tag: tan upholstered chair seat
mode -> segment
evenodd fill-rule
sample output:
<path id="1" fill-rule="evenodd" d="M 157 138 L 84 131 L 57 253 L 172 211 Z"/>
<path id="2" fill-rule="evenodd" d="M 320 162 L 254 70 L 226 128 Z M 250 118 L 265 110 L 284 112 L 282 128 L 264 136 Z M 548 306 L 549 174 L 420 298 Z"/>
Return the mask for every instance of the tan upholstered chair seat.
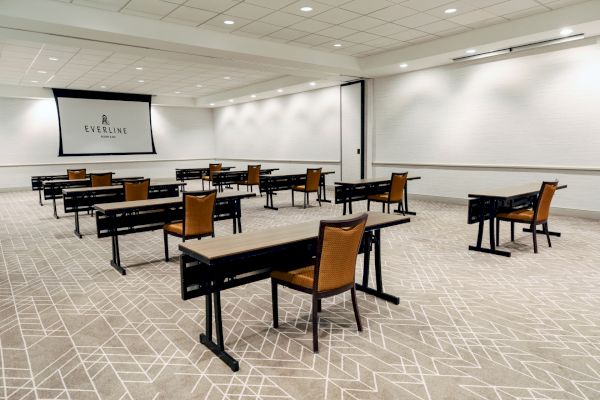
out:
<path id="1" fill-rule="evenodd" d="M 243 180 L 236 182 L 236 184 L 241 185 L 246 185 L 250 184 L 248 182 L 248 180 Z"/>
<path id="2" fill-rule="evenodd" d="M 504 213 L 498 213 L 496 216 L 501 219 L 507 219 L 511 220 L 531 222 L 534 216 L 534 211 L 531 209 L 526 209 L 522 210 L 518 210 Z"/>
<path id="3" fill-rule="evenodd" d="M 291 284 L 307 288 L 312 290 L 314 282 L 314 266 L 309 266 L 301 268 L 290 271 L 274 271 L 271 273 L 271 277 L 280 281 L 287 282 Z"/>
<path id="4" fill-rule="evenodd" d="M 388 200 L 389 193 L 386 192 L 386 193 L 375 194 L 371 195 L 368 196 L 368 199 L 374 201 L 387 202 Z"/>
<path id="5" fill-rule="evenodd" d="M 163 228 L 165 231 L 173 233 L 177 235 L 183 235 L 183 224 L 184 223 L 180 222 L 179 223 L 175 223 L 165 224 Z"/>
<path id="6" fill-rule="evenodd" d="M 292 189 L 296 191 L 305 191 L 306 189 L 305 190 L 305 185 L 296 185 L 295 187 L 294 185 Z M 315 192 L 319 189 L 315 189 L 314 192 Z"/>
<path id="7" fill-rule="evenodd" d="M 210 176 L 204 176 L 203 175 L 202 180 L 207 181 L 211 181 L 211 180 Z"/>

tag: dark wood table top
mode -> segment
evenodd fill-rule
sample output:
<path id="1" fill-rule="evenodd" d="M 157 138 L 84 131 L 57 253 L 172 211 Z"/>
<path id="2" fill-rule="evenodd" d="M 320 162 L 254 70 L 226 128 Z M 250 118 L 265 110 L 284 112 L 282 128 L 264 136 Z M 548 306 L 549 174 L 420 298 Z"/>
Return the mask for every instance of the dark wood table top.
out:
<path id="1" fill-rule="evenodd" d="M 209 167 L 198 167 L 196 168 L 177 168 L 174 170 L 179 171 L 197 171 L 204 170 L 208 171 L 209 169 Z M 228 166 L 224 167 L 221 167 L 221 170 L 230 170 L 236 168 L 235 166 Z"/>
<path id="2" fill-rule="evenodd" d="M 262 250 L 317 238 L 319 229 L 319 220 L 284 226 L 256 232 L 244 233 L 231 236 L 212 238 L 205 240 L 182 243 L 179 247 L 181 251 L 207 264 L 212 264 L 222 259 Z M 366 229 L 371 230 L 410 222 L 410 218 L 398 215 L 369 212 Z M 348 217 L 332 217 L 327 220 L 334 220 L 343 219 Z"/>
<path id="3" fill-rule="evenodd" d="M 122 183 L 118 183 L 111 186 L 84 187 L 76 188 L 71 188 L 63 189 L 62 193 L 66 194 L 81 193 L 97 192 L 117 190 L 124 188 Z M 179 182 L 175 182 L 155 183 L 151 183 L 149 187 L 170 186 L 177 186 L 188 185 L 185 183 Z"/>
<path id="4" fill-rule="evenodd" d="M 307 172 L 302 172 L 300 173 L 281 173 L 266 175 L 261 175 L 261 178 L 277 178 L 288 177 L 305 176 Z M 336 172 L 334 171 L 323 171 L 322 170 L 321 175 L 326 175 L 333 174 Z"/>
<path id="5" fill-rule="evenodd" d="M 513 186 L 496 189 L 486 190 L 469 194 L 468 197 L 475 198 L 487 198 L 507 200 L 519 197 L 534 195 L 540 192 L 542 184 L 539 182 L 532 182 Z M 557 189 L 563 189 L 567 187 L 565 184 L 561 185 L 559 183 Z"/>
<path id="6" fill-rule="evenodd" d="M 166 198 L 160 198 L 144 200 L 127 201 L 108 203 L 103 203 L 94 205 L 95 209 L 103 213 L 125 212 L 129 210 L 137 210 L 146 208 L 151 209 L 164 206 L 176 205 L 181 203 L 183 201 L 182 197 L 168 197 Z M 254 197 L 257 195 L 251 192 L 233 191 L 228 191 L 221 193 L 217 193 L 217 200 L 226 199 L 238 199 Z"/>
<path id="7" fill-rule="evenodd" d="M 346 181 L 342 181 L 334 182 L 335 185 L 346 186 L 358 186 L 368 184 L 374 184 L 389 183 L 392 179 L 389 177 L 384 177 L 380 178 L 371 178 L 352 180 Z M 418 180 L 422 178 L 419 176 L 410 176 L 406 179 L 411 180 Z"/>

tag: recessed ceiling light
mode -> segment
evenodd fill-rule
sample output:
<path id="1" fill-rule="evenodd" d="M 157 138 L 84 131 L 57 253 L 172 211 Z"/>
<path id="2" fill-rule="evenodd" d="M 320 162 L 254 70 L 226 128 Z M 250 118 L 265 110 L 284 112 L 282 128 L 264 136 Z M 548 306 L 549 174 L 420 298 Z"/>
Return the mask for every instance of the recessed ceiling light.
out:
<path id="1" fill-rule="evenodd" d="M 283 89 L 278 89 L 277 91 L 278 93 L 282 93 L 283 91 Z"/>
<path id="2" fill-rule="evenodd" d="M 143 67 L 137 67 L 134 69 L 139 70 L 143 70 Z"/>
<path id="3" fill-rule="evenodd" d="M 31 83 L 38 83 L 40 82 L 36 80 L 32 80 Z"/>
<path id="4" fill-rule="evenodd" d="M 573 33 L 573 29 L 569 28 L 564 28 L 560 31 L 560 35 L 563 36 L 568 36 L 572 34 Z"/>
<path id="5" fill-rule="evenodd" d="M 229 102 L 233 103 L 234 101 L 234 99 L 229 99 Z"/>
<path id="6" fill-rule="evenodd" d="M 401 69 L 402 68 L 406 68 L 409 66 L 407 65 L 409 64 L 403 63 L 399 65 Z"/>
<path id="7" fill-rule="evenodd" d="M 38 70 L 37 72 L 41 74 L 45 74 L 48 72 L 43 70 Z"/>
<path id="8" fill-rule="evenodd" d="M 446 15 L 447 14 L 452 14 L 457 12 L 457 9 L 455 8 L 449 8 L 444 11 Z"/>
<path id="9" fill-rule="evenodd" d="M 309 6 L 303 6 L 305 7 L 301 7 L 300 10 L 304 12 L 308 12 L 313 11 L 313 8 Z"/>
<path id="10" fill-rule="evenodd" d="M 175 91 L 175 94 L 181 94 L 181 91 Z"/>
<path id="11" fill-rule="evenodd" d="M 214 103 L 210 103 L 210 106 L 214 106 L 216 104 Z"/>
<path id="12" fill-rule="evenodd" d="M 235 24 L 235 21 L 230 20 L 226 20 L 225 19 L 224 24 L 228 25 L 232 25 Z"/>
<path id="13" fill-rule="evenodd" d="M 465 52 L 468 54 L 474 54 L 478 51 L 475 49 L 469 49 Z"/>
<path id="14" fill-rule="evenodd" d="M 204 86 L 200 84 L 197 84 L 196 87 L 201 88 Z"/>
<path id="15" fill-rule="evenodd" d="M 334 47 L 342 47 L 342 44 L 338 43 L 333 44 Z"/>
<path id="16" fill-rule="evenodd" d="M 144 83 L 146 81 L 143 80 L 139 80 L 136 82 L 140 83 Z"/>
<path id="17" fill-rule="evenodd" d="M 52 61 L 56 61 L 59 59 L 55 57 L 49 57 L 48 60 Z"/>
<path id="18" fill-rule="evenodd" d="M 106 86 L 102 85 L 103 86 L 99 86 L 101 87 L 99 88 L 106 89 Z"/>
<path id="19" fill-rule="evenodd" d="M 230 76 L 226 76 L 222 79 L 229 80 L 232 78 Z"/>
<path id="20" fill-rule="evenodd" d="M 249 97 L 254 98 L 256 98 L 256 96 L 257 95 L 253 94 Z"/>
<path id="21" fill-rule="evenodd" d="M 316 84 L 316 82 L 309 82 L 310 87 L 311 86 L 315 86 Z"/>

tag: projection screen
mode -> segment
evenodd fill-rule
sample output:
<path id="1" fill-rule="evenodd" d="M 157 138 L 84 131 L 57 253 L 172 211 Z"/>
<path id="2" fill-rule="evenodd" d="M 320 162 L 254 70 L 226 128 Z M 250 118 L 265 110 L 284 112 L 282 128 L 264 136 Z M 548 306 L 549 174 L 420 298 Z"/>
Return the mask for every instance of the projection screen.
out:
<path id="1" fill-rule="evenodd" d="M 144 95 L 59 89 L 53 89 L 58 111 L 60 134 L 59 156 L 86 156 L 140 154 L 156 154 L 152 133 L 150 110 L 151 96 Z"/>

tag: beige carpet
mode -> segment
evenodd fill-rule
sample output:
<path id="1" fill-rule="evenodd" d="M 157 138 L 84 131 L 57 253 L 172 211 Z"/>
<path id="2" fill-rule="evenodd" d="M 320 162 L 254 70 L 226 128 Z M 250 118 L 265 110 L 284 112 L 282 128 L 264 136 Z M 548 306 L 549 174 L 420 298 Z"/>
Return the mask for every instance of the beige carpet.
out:
<path id="1" fill-rule="evenodd" d="M 181 301 L 178 261 L 162 262 L 162 232 L 129 235 L 120 239 L 122 263 L 128 268 L 128 276 L 121 276 L 109 266 L 110 239 L 96 239 L 94 219 L 82 216 L 82 240 L 73 235 L 73 215 L 53 219 L 50 204 L 40 207 L 33 192 L 0 193 L 0 399 L 498 399 L 600 399 L 600 221 L 561 217 L 551 218 L 551 228 L 563 232 L 563 238 L 554 238 L 551 250 L 542 239 L 538 256 L 532 253 L 531 237 L 520 232 L 516 243 L 508 245 L 508 228 L 503 230 L 503 244 L 514 252 L 512 259 L 466 251 L 475 238 L 475 226 L 467 226 L 465 207 L 420 201 L 410 204 L 418 214 L 409 224 L 383 231 L 384 288 L 402 299 L 398 307 L 359 292 L 359 304 L 365 330 L 357 333 L 348 294 L 323 302 L 319 355 L 312 355 L 308 296 L 285 289 L 280 290 L 280 330 L 271 328 L 270 284 L 265 281 L 226 291 L 223 297 L 225 338 L 228 351 L 240 361 L 240 372 L 233 373 L 197 340 L 204 322 L 204 300 Z M 278 212 L 263 209 L 263 199 L 258 198 L 243 202 L 243 230 L 253 231 L 341 214 L 341 208 L 330 204 L 305 210 L 291 207 L 289 193 L 282 193 L 274 199 L 282 207 Z M 231 221 L 217 222 L 218 235 L 231 235 Z M 171 254 L 177 254 L 177 240 L 171 240 Z"/>

